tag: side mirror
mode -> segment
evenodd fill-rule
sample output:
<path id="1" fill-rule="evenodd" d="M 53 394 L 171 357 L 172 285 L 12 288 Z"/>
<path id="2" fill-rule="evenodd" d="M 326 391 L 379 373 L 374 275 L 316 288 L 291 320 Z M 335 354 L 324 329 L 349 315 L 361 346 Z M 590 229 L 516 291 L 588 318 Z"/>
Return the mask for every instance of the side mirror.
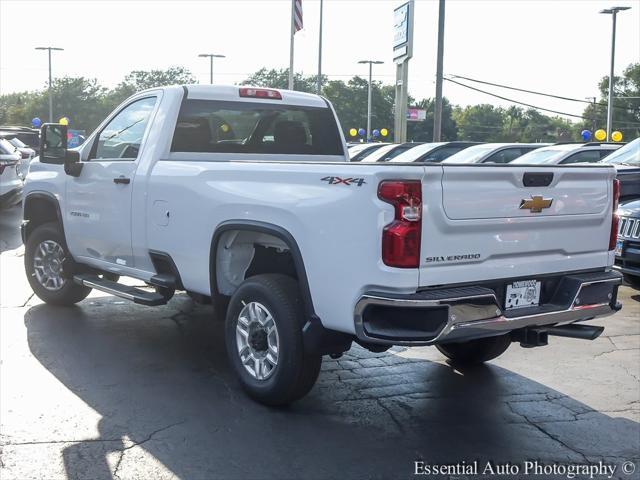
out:
<path id="1" fill-rule="evenodd" d="M 76 177 L 80 176 L 83 166 L 80 160 L 80 152 L 72 150 L 68 150 L 65 157 L 64 162 L 64 169 L 66 174 L 71 176 Z"/>
<path id="2" fill-rule="evenodd" d="M 41 163 L 56 164 L 62 165 L 66 157 L 67 149 L 67 126 L 59 124 L 45 123 L 41 128 L 41 138 L 39 155 Z"/>
<path id="3" fill-rule="evenodd" d="M 78 177 L 82 170 L 82 165 L 79 152 L 72 150 L 67 150 L 67 126 L 59 124 L 51 124 L 47 123 L 42 126 L 41 131 L 40 158 L 41 163 L 64 165 L 65 173 L 71 176 Z"/>

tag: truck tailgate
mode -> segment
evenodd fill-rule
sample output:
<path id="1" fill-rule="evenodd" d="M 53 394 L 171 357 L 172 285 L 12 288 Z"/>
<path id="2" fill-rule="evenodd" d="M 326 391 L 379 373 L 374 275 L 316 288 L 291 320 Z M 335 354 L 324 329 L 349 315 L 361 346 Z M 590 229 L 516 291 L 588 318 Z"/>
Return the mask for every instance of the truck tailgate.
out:
<path id="1" fill-rule="evenodd" d="M 616 173 L 612 168 L 595 166 L 556 166 L 548 168 L 520 166 L 469 166 L 441 165 L 442 171 L 439 185 L 433 175 L 425 175 L 423 187 L 424 210 L 421 250 L 420 286 L 463 283 L 479 280 L 515 278 L 604 267 L 611 264 L 613 258 L 608 251 L 612 210 L 612 183 Z"/>

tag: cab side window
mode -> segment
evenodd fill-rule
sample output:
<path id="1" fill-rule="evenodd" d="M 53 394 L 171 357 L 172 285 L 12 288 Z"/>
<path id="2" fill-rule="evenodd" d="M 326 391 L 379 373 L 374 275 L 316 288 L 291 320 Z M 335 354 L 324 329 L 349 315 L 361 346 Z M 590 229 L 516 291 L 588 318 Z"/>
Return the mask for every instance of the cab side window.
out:
<path id="1" fill-rule="evenodd" d="M 600 152 L 597 150 L 590 150 L 586 151 L 582 151 L 571 155 L 562 161 L 561 164 L 586 163 L 592 163 L 600 161 Z"/>
<path id="2" fill-rule="evenodd" d="M 483 163 L 496 163 L 503 164 L 508 163 L 517 158 L 521 156 L 524 152 L 519 148 L 507 148 L 495 153 L 486 159 Z"/>
<path id="3" fill-rule="evenodd" d="M 92 149 L 90 160 L 108 159 L 113 160 L 134 160 L 138 157 L 140 146 L 152 111 L 156 102 L 156 97 L 148 97 L 131 103 L 119 112 L 100 133 Z"/>
<path id="4" fill-rule="evenodd" d="M 440 162 L 465 148 L 461 146 L 453 146 L 451 147 L 442 147 L 436 150 L 431 152 L 417 161 L 421 162 Z"/>

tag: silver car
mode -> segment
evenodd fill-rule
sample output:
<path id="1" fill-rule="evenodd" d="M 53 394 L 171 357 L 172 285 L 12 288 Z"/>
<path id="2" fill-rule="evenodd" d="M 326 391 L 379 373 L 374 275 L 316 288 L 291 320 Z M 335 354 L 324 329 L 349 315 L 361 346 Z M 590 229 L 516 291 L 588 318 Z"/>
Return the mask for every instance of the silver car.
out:
<path id="1" fill-rule="evenodd" d="M 551 145 L 547 143 L 488 143 L 469 147 L 449 157 L 441 162 L 446 164 L 453 163 L 463 164 L 480 163 L 489 163 L 502 164 L 509 163 L 525 154 L 542 147 Z"/>

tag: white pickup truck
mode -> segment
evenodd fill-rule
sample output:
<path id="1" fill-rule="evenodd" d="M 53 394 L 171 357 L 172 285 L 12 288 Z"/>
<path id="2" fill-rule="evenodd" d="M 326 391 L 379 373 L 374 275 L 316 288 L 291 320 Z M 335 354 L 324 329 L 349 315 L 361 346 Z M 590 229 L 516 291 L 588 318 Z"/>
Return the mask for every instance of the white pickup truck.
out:
<path id="1" fill-rule="evenodd" d="M 159 88 L 138 93 L 119 106 L 78 149 L 66 149 L 66 126 L 51 124 L 43 126 L 40 159 L 32 162 L 25 186 L 23 234 L 26 272 L 34 292 L 47 303 L 67 305 L 80 302 L 93 288 L 149 306 L 167 303 L 177 289 L 214 303 L 214 314 L 226 317 L 225 336 L 230 362 L 249 395 L 266 404 L 287 404 L 311 390 L 320 370 L 322 355 L 339 356 L 355 342 L 373 351 L 383 351 L 393 345 L 434 345 L 454 362 L 482 362 L 499 356 L 514 340 L 524 346 L 545 346 L 548 334 L 594 339 L 603 328 L 574 323 L 616 312 L 620 275 L 612 270 L 617 229 L 615 169 L 604 165 L 553 166 L 515 165 L 368 164 L 348 162 L 344 139 L 332 106 L 322 97 L 296 92 L 257 88 L 194 85 Z M 117 282 L 121 275 L 148 282 L 149 289 L 132 288 Z"/>

